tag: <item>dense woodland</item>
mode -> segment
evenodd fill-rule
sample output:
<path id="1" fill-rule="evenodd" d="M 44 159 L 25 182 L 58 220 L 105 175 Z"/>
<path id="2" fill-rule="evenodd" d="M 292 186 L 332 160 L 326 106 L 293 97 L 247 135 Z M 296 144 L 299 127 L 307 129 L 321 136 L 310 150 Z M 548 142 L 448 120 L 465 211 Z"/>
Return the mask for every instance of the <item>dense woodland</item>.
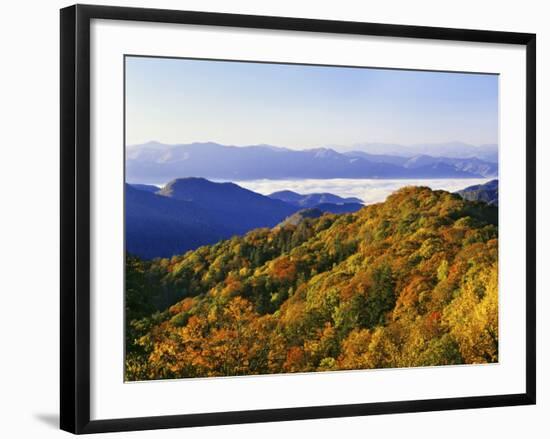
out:
<path id="1" fill-rule="evenodd" d="M 317 218 L 304 218 L 297 224 L 287 224 L 271 229 L 260 229 L 167 259 L 143 260 L 127 254 L 126 272 L 126 380 L 136 380 L 439 365 L 496 362 L 498 358 L 498 209 L 481 202 L 465 201 L 457 195 L 422 187 L 408 187 L 395 192 L 385 202 L 368 206 L 352 214 L 325 214 Z"/>

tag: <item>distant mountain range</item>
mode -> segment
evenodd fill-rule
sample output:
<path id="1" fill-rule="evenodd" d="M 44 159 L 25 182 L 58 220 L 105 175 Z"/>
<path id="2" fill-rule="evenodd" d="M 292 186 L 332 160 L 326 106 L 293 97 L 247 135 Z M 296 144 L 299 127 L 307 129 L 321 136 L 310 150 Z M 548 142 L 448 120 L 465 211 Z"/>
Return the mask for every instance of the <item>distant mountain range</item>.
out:
<path id="1" fill-rule="evenodd" d="M 295 202 L 287 202 L 279 198 L 281 193 L 265 196 L 243 188 L 233 183 L 215 183 L 203 178 L 179 178 L 170 182 L 161 189 L 155 186 L 140 184 L 126 184 L 126 248 L 129 253 L 149 259 L 157 257 L 168 257 L 236 235 L 241 235 L 253 229 L 264 227 L 274 227 L 306 206 L 312 206 L 319 212 L 341 213 L 358 211 L 363 206 L 358 198 L 342 198 L 329 193 L 304 195 L 288 191 L 284 191 L 292 194 Z"/>
<path id="2" fill-rule="evenodd" d="M 384 162 L 391 163 L 404 168 L 409 169 L 423 170 L 428 169 L 439 169 L 445 173 L 445 169 L 451 168 L 456 171 L 461 171 L 484 177 L 496 176 L 498 173 L 498 164 L 482 160 L 476 157 L 466 158 L 440 157 L 425 155 L 417 155 L 410 157 L 393 156 L 383 155 L 375 155 L 359 151 L 352 151 L 343 153 L 349 157 L 358 157 L 375 162 Z"/>
<path id="3" fill-rule="evenodd" d="M 498 206 L 498 180 L 496 179 L 483 184 L 470 186 L 464 189 L 457 192 L 461 197 L 469 201 L 482 201 L 490 205 Z"/>
<path id="4" fill-rule="evenodd" d="M 367 153 L 373 155 L 377 155 L 396 156 L 409 158 L 419 155 L 427 155 L 435 157 L 460 158 L 477 158 L 484 161 L 494 163 L 498 162 L 498 144 L 486 144 L 478 146 L 473 145 L 462 142 L 447 142 L 445 143 L 417 144 L 408 146 L 396 144 L 384 143 L 366 143 L 358 144 L 348 147 L 339 147 L 335 146 L 334 148 L 340 151 L 351 151 Z"/>
<path id="5" fill-rule="evenodd" d="M 358 198 L 352 197 L 345 198 L 329 193 L 316 193 L 303 195 L 289 190 L 285 190 L 281 191 L 275 192 L 267 196 L 273 199 L 277 199 L 302 208 L 309 208 L 314 207 L 320 204 L 362 204 L 363 201 Z"/>
<path id="6" fill-rule="evenodd" d="M 429 145 L 412 147 L 388 146 L 385 150 L 380 144 L 369 144 L 353 151 L 339 152 L 329 148 L 294 150 L 267 145 L 258 145 L 238 147 L 209 143 L 200 143 L 168 145 L 152 141 L 141 145 L 128 146 L 126 150 L 126 171 L 127 181 L 158 184 L 182 177 L 202 176 L 209 179 L 236 180 L 307 178 L 317 179 L 340 178 L 475 178 L 496 176 L 498 172 L 497 158 L 498 148 L 494 145 L 476 147 L 464 144 Z M 375 154 L 371 151 L 388 151 L 384 154 Z"/>

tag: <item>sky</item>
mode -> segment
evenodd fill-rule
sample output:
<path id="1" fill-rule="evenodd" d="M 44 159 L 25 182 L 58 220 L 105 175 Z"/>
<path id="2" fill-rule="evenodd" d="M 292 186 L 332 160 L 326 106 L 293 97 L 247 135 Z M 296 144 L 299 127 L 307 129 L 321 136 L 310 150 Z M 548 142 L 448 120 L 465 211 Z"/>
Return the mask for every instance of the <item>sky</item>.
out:
<path id="1" fill-rule="evenodd" d="M 345 146 L 368 142 L 393 143 L 406 145 L 458 141 L 478 145 L 498 142 L 498 76 L 494 75 L 297 65 L 139 57 L 126 57 L 126 145 L 156 141 L 171 144 L 211 142 L 238 146 L 268 144 L 296 149 L 340 145 Z"/>

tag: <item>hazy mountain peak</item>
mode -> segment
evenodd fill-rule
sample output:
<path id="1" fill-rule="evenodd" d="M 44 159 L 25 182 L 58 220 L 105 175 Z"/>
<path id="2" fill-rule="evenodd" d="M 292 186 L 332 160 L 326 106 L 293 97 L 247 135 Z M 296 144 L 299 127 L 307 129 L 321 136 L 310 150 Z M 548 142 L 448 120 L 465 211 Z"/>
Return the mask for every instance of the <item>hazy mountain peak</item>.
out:
<path id="1" fill-rule="evenodd" d="M 498 179 L 494 179 L 482 184 L 470 186 L 457 192 L 461 197 L 467 200 L 472 201 L 482 201 L 490 205 L 498 206 L 499 191 L 498 190 Z"/>
<path id="2" fill-rule="evenodd" d="M 307 150 L 306 151 L 313 153 L 315 158 L 332 158 L 336 157 L 341 156 L 341 154 L 330 148 L 322 147 L 324 148 L 315 148 Z"/>
<path id="3" fill-rule="evenodd" d="M 497 162 L 498 156 L 498 144 L 492 144 L 474 145 L 459 141 L 448 141 L 450 142 L 432 143 L 421 143 L 410 145 L 404 145 L 388 143 L 361 143 L 353 145 L 350 147 L 342 147 L 341 150 L 350 151 L 356 151 L 378 155 L 390 155 L 406 157 L 412 157 L 418 155 L 428 155 L 434 157 L 461 158 L 469 158 L 476 157 L 480 159 L 493 162 Z"/>
<path id="4" fill-rule="evenodd" d="M 334 206 L 340 206 L 348 204 L 358 205 L 362 205 L 363 201 L 355 197 L 349 197 L 345 198 L 328 192 L 320 193 L 301 194 L 288 190 L 283 190 L 267 195 L 271 198 L 280 200 L 302 208 L 308 208 L 317 207 L 323 205 L 327 205 L 326 211 L 341 210 L 343 209 L 338 209 Z"/>
<path id="5" fill-rule="evenodd" d="M 238 191 L 251 192 L 231 182 L 222 182 L 220 183 L 214 182 L 202 177 L 185 177 L 172 180 L 165 185 L 159 192 L 160 195 L 169 196 L 176 198 L 184 197 L 189 195 L 193 195 L 197 196 L 207 191 L 210 193 L 214 193 L 227 192 L 228 188 L 232 191 Z"/>

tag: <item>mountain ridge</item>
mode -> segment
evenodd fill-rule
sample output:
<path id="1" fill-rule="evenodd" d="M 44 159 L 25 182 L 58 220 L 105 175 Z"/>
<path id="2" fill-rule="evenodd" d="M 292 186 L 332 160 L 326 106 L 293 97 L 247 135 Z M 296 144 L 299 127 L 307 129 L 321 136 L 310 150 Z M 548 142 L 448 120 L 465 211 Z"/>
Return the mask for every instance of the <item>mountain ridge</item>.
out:
<path id="1" fill-rule="evenodd" d="M 361 199 L 354 197 L 341 197 L 328 192 L 320 193 L 314 193 L 302 194 L 289 190 L 281 190 L 269 194 L 268 197 L 276 199 L 305 208 L 310 208 L 322 203 L 341 204 L 349 204 L 351 203 L 360 204 L 364 203 Z"/>
<path id="2" fill-rule="evenodd" d="M 477 158 L 462 158 L 459 166 L 456 158 L 434 158 L 427 166 L 402 166 L 408 160 L 392 157 L 387 154 L 375 158 L 351 152 L 343 153 L 327 147 L 297 150 L 266 145 L 255 145 L 239 147 L 223 145 L 211 142 L 169 145 L 164 145 L 157 142 L 151 142 L 146 144 L 129 146 L 126 150 L 126 171 L 128 181 L 157 184 L 166 182 L 176 178 L 200 176 L 210 179 L 227 180 L 233 181 L 238 180 L 307 178 L 319 179 L 340 178 L 471 178 L 490 176 L 498 172 L 497 165 Z"/>
<path id="3" fill-rule="evenodd" d="M 203 208 L 216 212 L 228 222 L 234 217 L 238 217 L 238 222 L 233 225 L 234 229 L 239 233 L 243 233 L 249 230 L 260 227 L 272 227 L 279 223 L 281 217 L 285 217 L 292 214 L 296 211 L 295 207 L 276 199 L 272 199 L 268 197 L 241 187 L 234 183 L 228 182 L 220 183 L 212 182 L 204 178 L 191 177 L 189 178 L 179 178 L 171 181 L 159 191 L 159 195 L 185 201 L 191 201 Z"/>
<path id="4" fill-rule="evenodd" d="M 405 187 L 395 192 L 384 202 L 367 206 L 353 214 L 323 215 L 272 229 L 261 229 L 172 258 L 147 262 L 131 259 L 127 263 L 127 303 L 132 305 L 127 313 L 127 343 L 125 376 L 126 380 L 162 379 L 344 370 L 491 363 L 498 362 L 498 208 L 486 204 L 467 201 L 456 194 L 424 187 Z M 162 305 L 146 303 L 157 299 Z"/>
<path id="5" fill-rule="evenodd" d="M 292 191 L 281 191 L 274 193 L 275 197 L 280 196 L 286 201 L 259 194 L 232 183 L 216 183 L 203 178 L 183 178 L 174 180 L 158 191 L 154 192 L 156 187 L 126 184 L 126 248 L 130 253 L 144 258 L 167 257 L 236 236 L 242 235 L 254 229 L 275 227 L 305 209 L 314 209 L 323 213 L 342 214 L 357 212 L 364 207 L 360 200 L 352 197 L 345 198 L 328 193 L 300 194 Z M 482 185 L 467 188 L 457 192 L 460 196 L 473 200 L 491 201 L 484 195 L 479 195 L 486 189 L 491 189 Z M 288 222 L 301 222 L 297 215 Z M 498 186 L 496 190 L 498 202 Z"/>
<path id="6" fill-rule="evenodd" d="M 498 178 L 482 184 L 470 186 L 456 192 L 458 194 L 463 198 L 470 201 L 481 201 L 486 203 L 490 205 L 498 206 L 499 192 L 499 185 Z"/>
<path id="7" fill-rule="evenodd" d="M 158 257 L 167 257 L 249 232 L 254 229 L 274 227 L 304 207 L 299 204 L 293 204 L 257 193 L 230 182 L 222 183 L 212 182 L 203 178 L 194 177 L 174 179 L 161 189 L 149 185 L 126 184 L 126 248 L 129 253 L 148 259 Z M 312 206 L 324 212 L 335 213 L 344 213 L 358 211 L 363 205 L 350 198 L 347 203 L 339 204 L 327 202 L 325 200 L 345 200 L 340 197 L 326 193 L 324 198 L 317 198 L 317 202 Z M 295 193 L 299 198 L 308 199 L 308 196 Z"/>

